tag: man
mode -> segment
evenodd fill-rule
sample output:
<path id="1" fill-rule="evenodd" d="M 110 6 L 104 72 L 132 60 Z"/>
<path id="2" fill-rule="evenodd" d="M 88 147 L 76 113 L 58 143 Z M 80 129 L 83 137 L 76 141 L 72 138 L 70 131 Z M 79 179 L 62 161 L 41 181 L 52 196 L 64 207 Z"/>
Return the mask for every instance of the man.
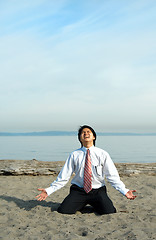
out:
<path id="1" fill-rule="evenodd" d="M 99 214 L 106 214 L 115 213 L 116 210 L 112 202 L 108 196 L 105 184 L 104 177 L 108 178 L 107 179 L 115 189 L 119 191 L 129 199 L 133 200 L 137 197 L 132 193 L 137 191 L 133 190 L 126 189 L 118 174 L 117 170 L 108 153 L 100 148 L 95 147 L 96 135 L 95 131 L 89 126 L 85 125 L 79 128 L 78 134 L 78 138 L 81 144 L 81 148 L 76 150 L 71 153 L 64 166 L 59 174 L 57 178 L 51 185 L 51 186 L 45 189 L 38 189 L 42 193 L 35 197 L 40 201 L 45 200 L 48 196 L 62 187 L 68 182 L 72 174 L 76 173 L 71 182 L 70 192 L 68 196 L 63 201 L 58 209 L 58 213 L 69 214 L 73 214 L 80 210 L 89 203 Z"/>

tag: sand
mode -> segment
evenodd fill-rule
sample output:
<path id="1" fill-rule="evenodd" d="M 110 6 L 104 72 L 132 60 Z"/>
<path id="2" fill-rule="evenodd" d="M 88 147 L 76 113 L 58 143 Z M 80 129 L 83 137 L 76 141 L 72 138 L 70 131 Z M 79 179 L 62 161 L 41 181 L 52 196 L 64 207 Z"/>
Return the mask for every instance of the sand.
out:
<path id="1" fill-rule="evenodd" d="M 156 208 L 155 210 L 156 194 L 155 190 L 156 182 L 156 177 L 143 174 L 133 176 L 122 176 L 121 178 L 128 188 L 137 190 L 137 197 L 134 201 L 126 199 L 123 195 L 107 184 L 108 193 L 114 204 L 117 209 L 117 213 L 106 215 L 99 215 L 89 206 L 86 207 L 83 212 L 78 212 L 73 215 L 63 215 L 58 213 L 57 209 L 59 205 L 68 193 L 70 186 L 70 181 L 65 187 L 49 196 L 46 201 L 39 202 L 34 198 L 38 193 L 37 188 L 40 187 L 46 188 L 57 176 L 0 176 L 1 190 L 0 199 L 1 204 L 0 209 L 1 213 L 0 218 L 1 222 L 0 239 L 6 240 L 11 239 L 31 239 L 62 240 L 69 239 L 99 240 L 116 239 L 120 240 L 125 239 L 136 240 L 134 239 L 143 240 L 156 239 Z"/>

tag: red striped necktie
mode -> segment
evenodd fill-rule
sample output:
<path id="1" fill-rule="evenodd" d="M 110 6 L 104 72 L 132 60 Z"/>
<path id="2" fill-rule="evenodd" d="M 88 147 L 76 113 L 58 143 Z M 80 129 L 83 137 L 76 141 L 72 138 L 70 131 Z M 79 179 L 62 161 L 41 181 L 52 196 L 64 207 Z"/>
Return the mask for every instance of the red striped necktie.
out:
<path id="1" fill-rule="evenodd" d="M 84 175 L 84 189 L 86 193 L 89 193 L 92 189 L 92 178 L 91 163 L 90 152 L 88 148 L 87 150 L 85 162 Z"/>

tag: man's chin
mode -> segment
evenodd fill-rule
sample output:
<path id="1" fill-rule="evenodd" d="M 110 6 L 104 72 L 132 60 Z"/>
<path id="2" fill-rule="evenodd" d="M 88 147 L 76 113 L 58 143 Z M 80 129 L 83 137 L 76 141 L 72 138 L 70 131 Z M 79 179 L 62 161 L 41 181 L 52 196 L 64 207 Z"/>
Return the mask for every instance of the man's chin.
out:
<path id="1" fill-rule="evenodd" d="M 85 139 L 85 141 L 84 139 L 82 143 L 87 143 L 92 141 L 88 139 Z"/>

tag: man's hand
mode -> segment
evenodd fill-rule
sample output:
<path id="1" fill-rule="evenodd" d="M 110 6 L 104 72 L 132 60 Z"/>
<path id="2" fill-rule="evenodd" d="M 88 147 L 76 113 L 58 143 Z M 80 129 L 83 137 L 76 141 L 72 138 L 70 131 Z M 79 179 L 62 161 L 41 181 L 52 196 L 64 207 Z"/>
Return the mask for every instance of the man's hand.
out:
<path id="1" fill-rule="evenodd" d="M 40 188 L 42 189 L 38 189 L 38 191 L 42 191 L 41 194 L 40 194 L 35 197 L 39 199 L 36 200 L 40 201 L 45 200 L 48 196 L 47 192 L 45 191 L 47 190 Z"/>
<path id="2" fill-rule="evenodd" d="M 136 190 L 130 190 L 124 195 L 128 198 L 127 199 L 133 200 L 138 196 L 133 195 L 133 192 L 136 192 Z"/>

